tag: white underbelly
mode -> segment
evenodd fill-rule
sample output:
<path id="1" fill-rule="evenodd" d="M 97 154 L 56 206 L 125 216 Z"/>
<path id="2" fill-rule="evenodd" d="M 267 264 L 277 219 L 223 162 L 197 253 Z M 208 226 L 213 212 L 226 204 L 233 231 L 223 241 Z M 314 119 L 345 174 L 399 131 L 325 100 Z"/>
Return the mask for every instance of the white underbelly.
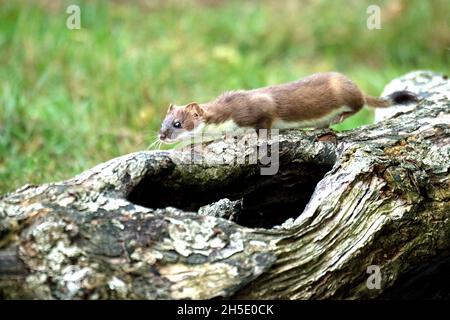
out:
<path id="1" fill-rule="evenodd" d="M 338 116 L 343 113 L 351 111 L 351 107 L 343 106 L 338 108 L 331 112 L 320 118 L 312 119 L 297 121 L 285 121 L 281 119 L 274 120 L 272 127 L 279 129 L 302 128 L 319 128 L 328 126 L 333 123 Z"/>
<path id="2" fill-rule="evenodd" d="M 219 134 L 230 133 L 232 132 L 237 135 L 244 133 L 246 133 L 244 132 L 250 128 L 240 127 L 232 120 L 228 120 L 220 124 L 210 124 L 205 126 L 202 130 L 203 134 L 210 135 Z"/>

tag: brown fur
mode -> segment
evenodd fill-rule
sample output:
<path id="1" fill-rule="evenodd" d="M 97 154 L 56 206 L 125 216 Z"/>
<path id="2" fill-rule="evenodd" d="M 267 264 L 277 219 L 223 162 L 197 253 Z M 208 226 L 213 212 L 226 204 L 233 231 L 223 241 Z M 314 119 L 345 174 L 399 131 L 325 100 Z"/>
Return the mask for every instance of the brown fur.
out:
<path id="1" fill-rule="evenodd" d="M 366 104 L 376 107 L 387 107 L 393 103 L 388 99 L 365 96 L 362 92 L 352 81 L 342 74 L 334 72 L 314 74 L 303 79 L 288 83 L 250 90 L 242 90 L 227 92 L 210 102 L 203 104 L 191 103 L 183 107 L 170 107 L 161 131 L 165 128 L 170 131 L 170 125 L 175 118 L 183 122 L 183 128 L 189 131 L 195 128 L 201 120 L 207 124 L 219 124 L 232 119 L 239 127 L 249 127 L 257 129 L 271 128 L 275 120 L 281 120 L 285 122 L 293 122 L 319 119 L 329 114 L 340 107 L 345 106 L 351 109 L 337 116 L 330 124 L 338 122 L 357 112 Z"/>
<path id="2" fill-rule="evenodd" d="M 365 100 L 366 104 L 376 108 L 383 108 L 391 106 L 393 104 L 388 100 L 370 96 L 365 96 Z"/>
<path id="3" fill-rule="evenodd" d="M 205 111 L 204 122 L 217 124 L 232 118 L 238 125 L 244 127 L 269 128 L 274 120 L 279 119 L 289 122 L 316 119 L 324 116 L 336 108 L 345 105 L 353 109 L 346 116 L 353 114 L 360 110 L 365 102 L 364 95 L 353 82 L 340 73 L 318 73 L 304 79 L 285 84 L 278 85 L 245 91 L 238 91 L 225 93 L 212 102 L 201 106 Z"/>

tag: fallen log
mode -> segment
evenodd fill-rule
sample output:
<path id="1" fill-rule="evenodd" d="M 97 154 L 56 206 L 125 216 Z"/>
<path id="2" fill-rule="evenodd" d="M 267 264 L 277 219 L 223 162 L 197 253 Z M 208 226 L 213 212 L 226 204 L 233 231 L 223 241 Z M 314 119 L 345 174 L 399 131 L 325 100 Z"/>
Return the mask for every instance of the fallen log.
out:
<path id="1" fill-rule="evenodd" d="M 450 268 L 450 85 L 445 76 L 428 72 L 413 72 L 395 80 L 385 88 L 385 93 L 405 89 L 416 92 L 422 100 L 416 107 L 375 124 L 340 133 L 327 129 L 307 131 L 288 130 L 268 139 L 268 148 L 278 151 L 277 168 L 275 175 L 260 174 L 266 164 L 229 160 L 249 157 L 256 148 L 244 149 L 234 141 L 222 140 L 204 143 L 199 150 L 189 146 L 179 150 L 138 152 L 110 160 L 66 181 L 35 186 L 27 185 L 0 198 L 0 297 L 6 299 L 20 298 L 49 299 L 207 299 L 218 297 L 233 299 L 341 299 L 423 297 L 429 298 L 450 297 L 450 287 L 442 277 Z"/>

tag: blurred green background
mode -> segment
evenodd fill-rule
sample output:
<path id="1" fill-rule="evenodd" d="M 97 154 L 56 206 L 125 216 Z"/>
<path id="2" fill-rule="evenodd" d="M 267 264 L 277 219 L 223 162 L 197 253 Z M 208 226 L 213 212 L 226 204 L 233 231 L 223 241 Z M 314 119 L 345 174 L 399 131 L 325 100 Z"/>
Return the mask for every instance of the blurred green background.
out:
<path id="1" fill-rule="evenodd" d="M 430 69 L 447 72 L 450 60 L 450 2 L 446 0 L 338 1 L 172 1 L 22 1 L 0 0 L 0 194 L 10 191 L 26 183 L 41 183 L 67 178 L 98 163 L 123 154 L 144 149 L 152 142 L 169 103 L 205 102 L 227 89 L 252 88 L 294 80 L 314 72 L 336 70 L 346 74 L 370 94 L 379 95 L 384 85 L 393 78 L 415 69 Z M 78 4 L 81 9 L 81 30 L 66 29 L 66 9 L 69 4 Z M 381 6 L 382 30 L 368 30 L 366 9 L 371 3 Z M 372 111 L 364 110 L 337 128 L 346 129 L 372 122 Z"/>

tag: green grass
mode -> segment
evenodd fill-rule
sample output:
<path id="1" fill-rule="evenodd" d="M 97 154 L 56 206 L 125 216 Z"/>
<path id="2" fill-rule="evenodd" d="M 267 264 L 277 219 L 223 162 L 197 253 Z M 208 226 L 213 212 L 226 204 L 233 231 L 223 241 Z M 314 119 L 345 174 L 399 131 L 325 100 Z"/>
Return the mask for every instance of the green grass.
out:
<path id="1" fill-rule="evenodd" d="M 183 103 L 209 100 L 224 90 L 240 88 L 252 88 L 289 81 L 320 71 L 335 70 L 345 73 L 370 94 L 379 95 L 384 85 L 393 78 L 414 69 L 432 69 L 447 72 L 450 60 L 449 4 L 446 0 L 375 1 L 286 1 L 245 2 L 205 1 L 199 3 L 165 4 L 146 6 L 137 0 L 132 6 L 126 2 L 88 1 L 0 1 L 0 193 L 11 191 L 26 183 L 40 183 L 64 179 L 118 155 L 144 149 L 150 144 L 169 103 Z M 74 3 L 81 6 L 82 30 L 70 30 L 65 27 L 67 5 Z M 366 7 L 374 3 L 382 7 L 382 30 L 366 29 Z M 346 129 L 372 122 L 372 111 L 365 110 L 337 127 Z"/>

